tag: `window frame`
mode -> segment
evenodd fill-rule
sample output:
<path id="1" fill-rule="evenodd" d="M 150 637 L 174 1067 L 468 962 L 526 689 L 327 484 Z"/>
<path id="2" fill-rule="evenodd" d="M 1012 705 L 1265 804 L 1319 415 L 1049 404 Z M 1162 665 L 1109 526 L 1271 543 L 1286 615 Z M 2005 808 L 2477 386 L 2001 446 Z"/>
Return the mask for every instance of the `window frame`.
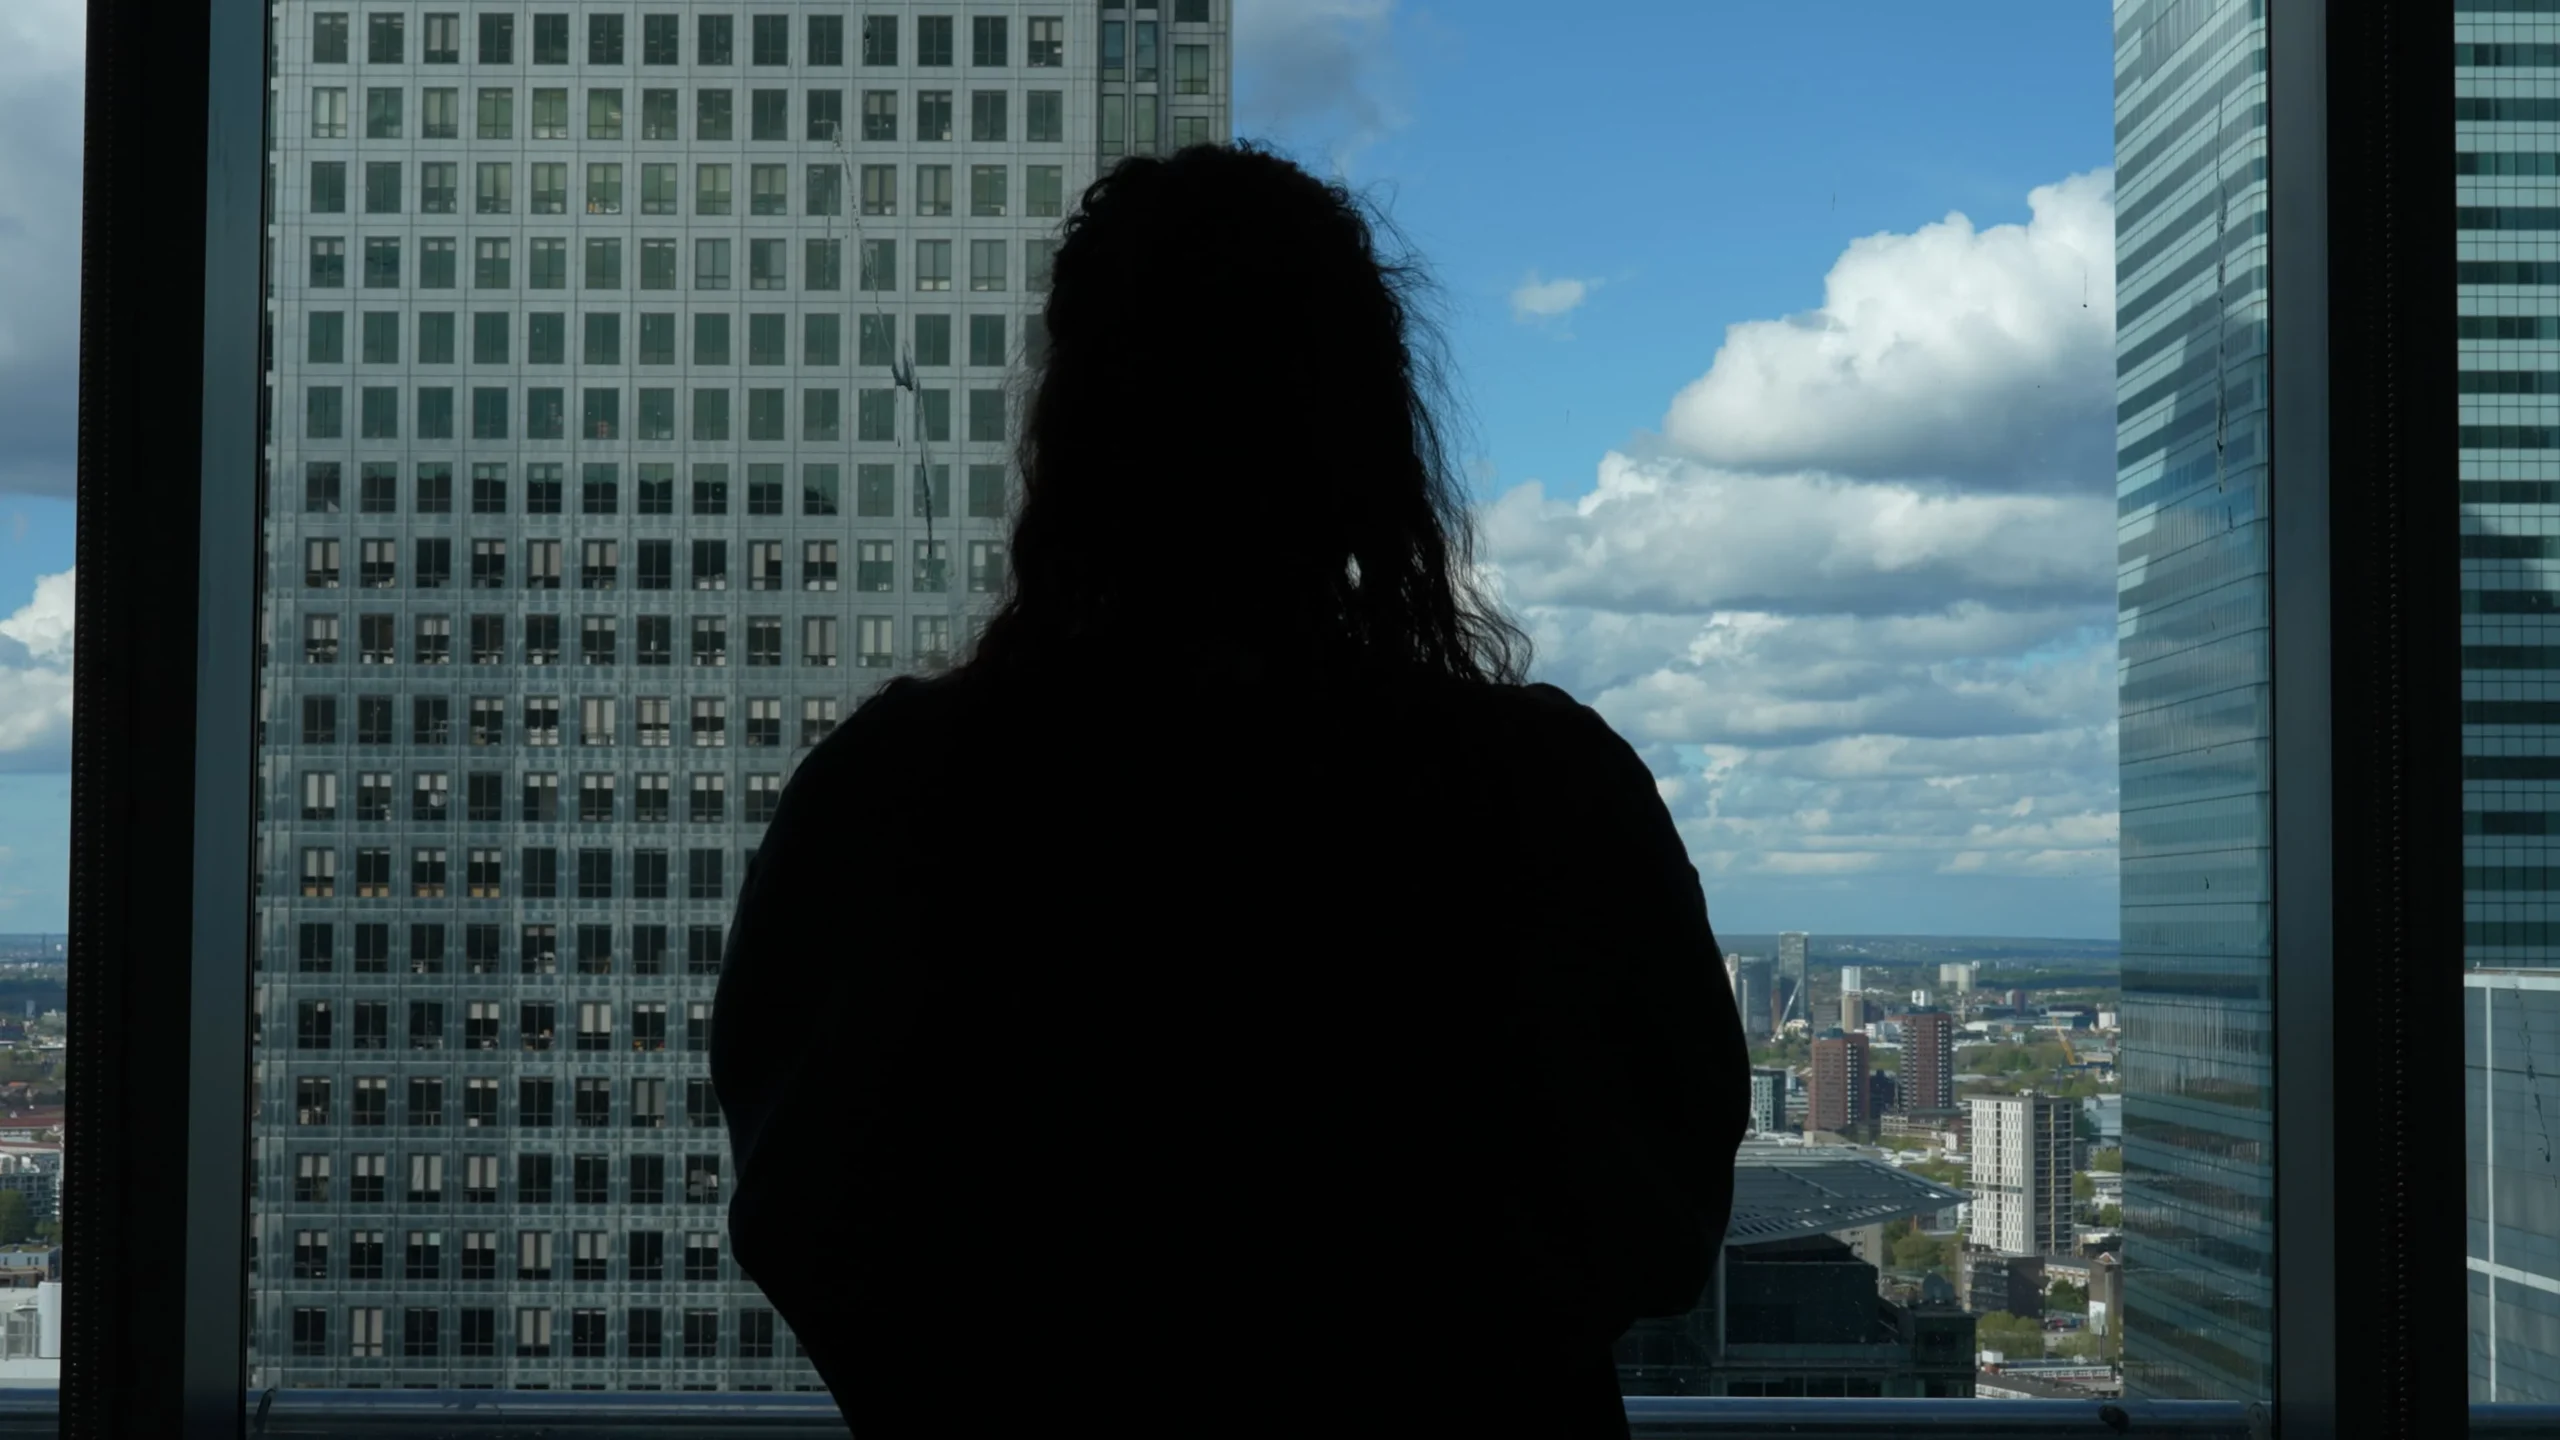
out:
<path id="1" fill-rule="evenodd" d="M 2408 1415 L 2427 1433 L 2459 1433 L 2467 1379 L 2465 1291 L 2452 1219 L 2465 1205 L 2460 1126 L 2444 1123 L 2444 1091 L 2393 1038 L 2459 1032 L 2459 989 L 2437 962 L 2461 935 L 2456 648 L 2422 637 L 2456 632 L 2455 527 L 2390 526 L 2400 502 L 2429 499 L 2453 451 L 2452 276 L 2452 76 L 2438 45 L 2392 43 L 2393 10 L 2268 0 L 2273 244 L 2289 269 L 2275 290 L 2273 462 L 2327 482 L 2271 486 L 2271 684 L 2285 702 L 2277 711 L 2275 1019 L 2278 1397 L 2315 1432 L 2340 1418 Z M 64 1180 L 66 1313 L 119 1319 L 67 1328 L 60 1403 L 65 1432 L 235 1436 L 241 1427 L 251 916 L 256 654 L 264 82 L 262 6 L 218 2 L 205 27 L 172 29 L 146 0 L 97 0 L 91 19 L 86 170 L 98 221 L 85 241 L 80 417 L 83 562 L 164 577 L 148 596 L 84 596 L 76 729 L 84 758 L 72 801 L 71 1006 L 120 1020 L 73 1030 L 72 1108 L 128 1120 L 82 1133 Z M 203 133 L 202 265 L 167 265 L 166 137 Z M 1903 1402 L 1897 1425 L 1939 1415 L 1977 1435 L 2087 1428 L 2099 1404 L 2011 1419 L 1983 1401 Z M 200 383 L 170 387 L 161 368 L 105 360 L 195 348 Z M 1741 1417 L 1757 1402 L 1650 1400 L 1643 1413 Z M 309 1416 L 356 1403 L 327 1392 L 279 1392 L 274 1409 Z M 611 1404 L 611 1396 L 509 1394 L 508 1412 Z M 2199 1401 L 2160 1408 L 2210 1430 L 2240 1408 Z M 2446 703 L 2373 707 L 2368 697 L 2412 684 Z M 192 720 L 186 745 L 141 720 L 174 711 Z M 151 637 L 193 636 L 177 664 Z M 2349 1164 L 2390 1184 L 2345 1184 Z"/>

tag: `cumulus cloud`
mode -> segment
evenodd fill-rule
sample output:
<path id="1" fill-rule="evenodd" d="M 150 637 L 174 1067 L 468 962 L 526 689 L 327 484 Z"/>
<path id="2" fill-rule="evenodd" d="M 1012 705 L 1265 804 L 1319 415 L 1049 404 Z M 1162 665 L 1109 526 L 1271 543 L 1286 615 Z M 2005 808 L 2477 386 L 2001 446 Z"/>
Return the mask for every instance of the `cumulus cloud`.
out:
<path id="1" fill-rule="evenodd" d="M 79 0 L 12 0 L 0 5 L 0 134 L 9 138 L 0 148 L 0 293 L 10 297 L 0 308 L 0 491 L 69 495 L 74 485 L 85 5 Z"/>
<path id="2" fill-rule="evenodd" d="M 2098 493 L 2109 489 L 2113 472 L 2113 172 L 2097 170 L 2033 190 L 2028 222 L 1979 230 L 1961 213 L 1909 233 L 1873 235 L 1851 243 L 1825 278 L 1823 304 L 1809 314 L 1732 325 L 1708 372 L 1673 398 L 1664 426 L 1667 437 L 1706 462 L 1742 468 L 1811 469 L 1869 478 L 1937 478 L 1999 488 Z"/>
<path id="3" fill-rule="evenodd" d="M 1510 302 L 1515 319 L 1526 321 L 1552 318 L 1564 315 L 1579 307 L 1600 282 L 1596 280 L 1561 278 L 1541 281 L 1534 271 L 1511 293 Z"/>
<path id="4" fill-rule="evenodd" d="M 1735 324 L 1707 372 L 1675 397 L 1661 451 L 1602 455 L 1589 493 L 1557 500 L 1537 481 L 1515 487 L 1480 510 L 1483 578 L 1530 630 L 1546 678 L 1597 708 L 1650 764 L 1720 916 L 1742 905 L 1748 930 L 1855 922 L 1855 928 L 2100 934 L 2112 929 L 2117 822 L 2112 379 L 2111 188 L 2102 172 L 2035 190 L 2030 223 L 1977 231 L 1961 217 L 1851 243 L 1831 268 L 1824 307 L 1813 316 Z"/>
<path id="5" fill-rule="evenodd" d="M 1238 60 L 1236 125 L 1241 134 L 1308 143 L 1325 153 L 1337 171 L 1347 170 L 1360 153 L 1403 123 L 1402 113 L 1390 97 L 1394 87 L 1389 30 L 1396 0 L 1238 0 L 1234 14 L 1234 47 Z"/>
<path id="6" fill-rule="evenodd" d="M 1506 582 L 1523 602 L 1629 611 L 1695 613 L 1726 609 L 1905 614 L 1939 609 L 1958 600 L 1988 597 L 2034 605 L 2112 597 L 2113 504 L 2095 496 L 1926 493 L 1905 483 L 1864 483 L 1815 474 L 1755 475 L 1711 468 L 1677 458 L 1639 459 L 1612 452 L 1599 463 L 1597 488 L 1574 502 L 1550 501 L 1537 481 L 1515 487 L 1484 511 L 1480 522 Z"/>
<path id="7" fill-rule="evenodd" d="M 0 623 L 0 771 L 55 771 L 68 767 L 72 709 L 72 662 L 76 585 L 74 570 L 39 577 L 32 597 Z"/>

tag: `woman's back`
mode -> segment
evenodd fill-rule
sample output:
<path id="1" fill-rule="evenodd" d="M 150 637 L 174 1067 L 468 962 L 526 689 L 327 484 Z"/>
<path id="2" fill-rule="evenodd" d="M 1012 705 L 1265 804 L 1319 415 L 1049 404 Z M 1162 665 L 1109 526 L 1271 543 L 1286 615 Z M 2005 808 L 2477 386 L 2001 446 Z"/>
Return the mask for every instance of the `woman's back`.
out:
<path id="1" fill-rule="evenodd" d="M 790 1321 L 850 1304 L 866 1314 L 836 1340 L 896 1363 L 834 1361 L 830 1382 L 864 1371 L 884 1404 L 916 1378 L 992 1362 L 1141 1389 L 1294 1353 L 1339 1374 L 1285 1379 L 1310 1401 L 1335 1381 L 1393 1382 L 1376 1367 L 1479 1363 L 1508 1345 L 1599 1347 L 1639 1314 L 1679 1312 L 1695 1300 L 1721 1234 L 1747 1090 L 1741 1037 L 1695 877 L 1633 751 L 1559 691 L 1349 669 L 1283 683 L 1228 673 L 1110 682 L 1100 668 L 1043 667 L 902 683 L 863 707 L 794 776 L 743 896 L 719 1003 L 714 1068 L 739 1160 L 732 1222 L 739 1261 L 770 1290 L 808 1283 L 827 1298 L 773 1296 Z M 837 1236 L 822 1255 L 784 1237 Z"/>

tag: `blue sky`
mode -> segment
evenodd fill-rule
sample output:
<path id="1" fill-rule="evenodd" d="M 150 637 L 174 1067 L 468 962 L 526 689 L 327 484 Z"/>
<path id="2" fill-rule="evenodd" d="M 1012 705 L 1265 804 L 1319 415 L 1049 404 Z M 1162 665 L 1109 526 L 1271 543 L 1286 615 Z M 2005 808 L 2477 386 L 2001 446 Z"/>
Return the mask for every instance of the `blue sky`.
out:
<path id="1" fill-rule="evenodd" d="M 1488 555 L 1542 647 L 1540 673 L 1599 709 L 1653 764 L 1724 929 L 2114 936 L 2116 927 L 2111 566 L 2111 37 L 2106 5 L 2042 0 L 1914 6 L 1875 0 L 1613 3 L 1566 11 L 1507 0 L 1239 0 L 1239 128 L 1343 175 L 1385 206 L 1441 277 L 1471 420 Z M 1783 327 L 1764 327 L 1722 362 L 1730 327 L 1822 310 L 1835 265 L 1850 290 L 1822 324 L 1842 338 L 1834 354 Z M 2076 175 L 2088 183 L 2039 221 L 2029 196 Z"/>
<path id="2" fill-rule="evenodd" d="M 2092 0 L 1970 0 L 1959 8 L 1864 0 L 1635 0 L 1567 9 L 1504 0 L 1238 0 L 1239 129 L 1343 174 L 1386 208 L 1443 281 L 1492 578 L 1540 642 L 1540 673 L 1600 710 L 1652 763 L 1724 930 L 2113 936 L 2117 931 L 2106 339 L 2112 315 L 2109 8 Z M 68 587 L 38 584 L 73 567 L 69 384 L 75 363 L 80 0 L 12 0 L 0 19 L 0 291 L 19 298 L 0 310 L 0 930 L 60 928 L 66 908 Z"/>

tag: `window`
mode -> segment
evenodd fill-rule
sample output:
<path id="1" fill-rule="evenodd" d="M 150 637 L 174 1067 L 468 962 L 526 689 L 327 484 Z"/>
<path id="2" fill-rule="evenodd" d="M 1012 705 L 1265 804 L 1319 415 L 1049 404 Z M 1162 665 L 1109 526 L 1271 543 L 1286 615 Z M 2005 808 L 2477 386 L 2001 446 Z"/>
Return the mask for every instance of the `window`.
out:
<path id="1" fill-rule="evenodd" d="M 725 15 L 705 15 L 698 18 L 696 64 L 708 66 L 719 66 L 733 63 L 732 50 L 734 24 L 733 17 Z"/>
<path id="2" fill-rule="evenodd" d="M 588 19 L 588 64 L 598 66 L 624 64 L 625 19 L 619 15 L 590 15 Z"/>
<path id="3" fill-rule="evenodd" d="M 478 90 L 477 113 L 477 137 L 484 140 L 511 140 L 514 91 L 506 87 L 491 87 Z"/>
<path id="4" fill-rule="evenodd" d="M 1209 117 L 1195 114 L 1176 114 L 1171 119 L 1173 148 L 1179 149 L 1195 145 L 1214 143 Z"/>
<path id="5" fill-rule="evenodd" d="M 329 12 L 313 15 L 311 64 L 343 64 L 348 62 L 348 15 L 344 12 Z"/>
<path id="6" fill-rule="evenodd" d="M 619 164 L 600 163 L 587 165 L 586 203 L 587 213 L 598 215 L 622 214 L 623 167 Z M 590 239 L 590 247 L 599 242 Z"/>
<path id="7" fill-rule="evenodd" d="M 367 162 L 365 171 L 366 181 L 365 214 L 398 214 L 401 210 L 401 166 L 399 162 L 377 162 Z"/>
<path id="8" fill-rule="evenodd" d="M 404 90 L 398 86 L 368 88 L 365 139 L 401 139 Z"/>
<path id="9" fill-rule="evenodd" d="M 947 16 L 928 16 L 917 19 L 916 64 L 921 67 L 950 67 L 954 62 L 954 20 Z"/>
<path id="10" fill-rule="evenodd" d="M 789 214 L 787 178 L 789 166 L 775 164 L 759 164 L 750 167 L 751 195 L 751 214 L 763 216 L 779 216 Z"/>
<path id="11" fill-rule="evenodd" d="M 727 142 L 733 138 L 733 91 L 726 88 L 698 90 L 696 102 L 696 140 Z"/>
<path id="12" fill-rule="evenodd" d="M 1000 90 L 978 90 L 971 94 L 971 137 L 973 141 L 1002 143 L 1007 139 L 1008 92 Z"/>
<path id="13" fill-rule="evenodd" d="M 759 88 L 750 93 L 751 122 L 750 139 L 754 141 L 785 141 L 789 134 L 788 90 Z"/>
<path id="14" fill-rule="evenodd" d="M 367 15 L 368 63 L 397 65 L 405 62 L 405 16 L 397 12 L 374 12 Z"/>
<path id="15" fill-rule="evenodd" d="M 790 18 L 786 15 L 758 15 L 751 17 L 751 63 L 756 66 L 779 67 L 789 65 Z"/>
<path id="16" fill-rule="evenodd" d="M 916 140 L 926 142 L 943 142 L 952 139 L 953 109 L 953 93 L 948 90 L 922 90 L 917 93 L 917 125 Z"/>
<path id="17" fill-rule="evenodd" d="M 420 213 L 425 214 L 452 214 L 457 212 L 459 165 L 452 161 L 421 164 Z"/>
<path id="18" fill-rule="evenodd" d="M 537 14 L 532 17 L 532 46 L 531 63 L 538 65 L 565 65 L 569 63 L 570 17 L 566 14 Z"/>
<path id="19" fill-rule="evenodd" d="M 698 239 L 696 243 L 695 288 L 699 290 L 717 291 L 731 289 L 730 241 L 724 239 Z"/>
<path id="20" fill-rule="evenodd" d="M 833 163 L 808 165 L 805 176 L 805 187 L 807 198 L 806 213 L 813 216 L 837 216 L 843 212 L 842 184 L 843 168 Z"/>
<path id="21" fill-rule="evenodd" d="M 951 289 L 951 242 L 947 240 L 917 240 L 916 245 L 917 272 L 916 289 L 923 292 L 947 291 Z M 1001 242 L 972 242 L 973 245 L 985 243 L 1001 244 Z"/>
<path id="22" fill-rule="evenodd" d="M 1209 76 L 1209 46 L 1196 44 L 1183 44 L 1174 46 L 1174 93 L 1178 95 L 1205 95 L 1210 93 Z"/>
<path id="23" fill-rule="evenodd" d="M 1026 112 L 1025 141 L 1035 143 L 1061 143 L 1064 135 L 1064 115 L 1063 92 L 1035 90 L 1026 92 Z"/>
<path id="24" fill-rule="evenodd" d="M 894 142 L 897 138 L 897 92 L 890 90 L 865 90 L 862 95 L 862 140 L 866 142 Z"/>
<path id="25" fill-rule="evenodd" d="M 645 15 L 642 19 L 642 64 L 649 66 L 671 66 L 681 63 L 680 48 L 681 16 L 673 14 Z"/>
<path id="26" fill-rule="evenodd" d="M 1025 241 L 1025 289 L 1036 293 L 1045 291 L 1049 288 L 1058 242 L 1051 239 L 1031 239 Z M 1040 317 L 1028 317 L 1035 320 Z"/>
<path id="27" fill-rule="evenodd" d="M 838 664 L 838 620 L 830 616 L 810 616 L 803 619 L 803 663 L 809 667 L 828 668 Z"/>
<path id="28" fill-rule="evenodd" d="M 1127 96 L 1115 91 L 1107 91 L 1102 95 L 1098 113 L 1100 154 L 1114 156 L 1126 153 L 1128 147 Z"/>
<path id="29" fill-rule="evenodd" d="M 673 290 L 678 288 L 677 252 L 675 239 L 641 239 L 638 288 L 642 290 Z M 644 314 L 640 320 L 640 364 L 672 364 L 673 318 L 672 314 Z M 643 179 L 652 182 L 664 178 L 665 193 L 644 200 L 644 209 L 651 205 L 673 206 L 673 166 L 645 166 Z M 653 328 L 663 336 L 663 352 L 653 350 L 651 340 Z"/>
<path id="30" fill-rule="evenodd" d="M 813 68 L 841 67 L 844 63 L 844 17 L 837 15 L 809 16 L 807 34 L 806 66 Z"/>
<path id="31" fill-rule="evenodd" d="M 972 18 L 972 66 L 982 68 L 1000 68 L 1009 64 L 1008 16 L 978 16 Z"/>
<path id="32" fill-rule="evenodd" d="M 724 164 L 697 165 L 697 195 L 696 214 L 701 215 L 727 215 L 732 206 L 731 166 Z M 702 241 L 698 244 L 708 244 L 716 242 Z"/>
<path id="33" fill-rule="evenodd" d="M 504 162 L 482 162 L 477 165 L 476 209 L 479 214 L 507 214 L 511 208 L 511 164 Z"/>
<path id="34" fill-rule="evenodd" d="M 1028 20 L 1028 37 L 1025 64 L 1037 68 L 1055 68 L 1063 66 L 1065 21 L 1062 17 L 1033 17 Z"/>
<path id="35" fill-rule="evenodd" d="M 652 87 L 641 92 L 642 121 L 640 138 L 645 141 L 675 141 L 681 138 L 678 117 L 678 90 Z"/>
<path id="36" fill-rule="evenodd" d="M 1007 167 L 1003 165 L 976 165 L 971 167 L 971 212 L 974 217 L 1003 217 L 1007 212 Z M 1004 242 L 995 240 L 995 245 L 1000 253 Z"/>
<path id="37" fill-rule="evenodd" d="M 862 64 L 866 66 L 894 66 L 898 64 L 898 17 L 886 15 L 863 16 L 861 28 L 862 48 Z"/>
<path id="38" fill-rule="evenodd" d="M 569 129 L 568 90 L 564 88 L 536 88 L 531 91 L 531 138 L 538 140 L 546 139 L 565 140 L 571 138 Z"/>
<path id="39" fill-rule="evenodd" d="M 315 87 L 312 92 L 311 113 L 311 137 L 315 139 L 347 139 L 347 103 L 345 87 Z"/>

